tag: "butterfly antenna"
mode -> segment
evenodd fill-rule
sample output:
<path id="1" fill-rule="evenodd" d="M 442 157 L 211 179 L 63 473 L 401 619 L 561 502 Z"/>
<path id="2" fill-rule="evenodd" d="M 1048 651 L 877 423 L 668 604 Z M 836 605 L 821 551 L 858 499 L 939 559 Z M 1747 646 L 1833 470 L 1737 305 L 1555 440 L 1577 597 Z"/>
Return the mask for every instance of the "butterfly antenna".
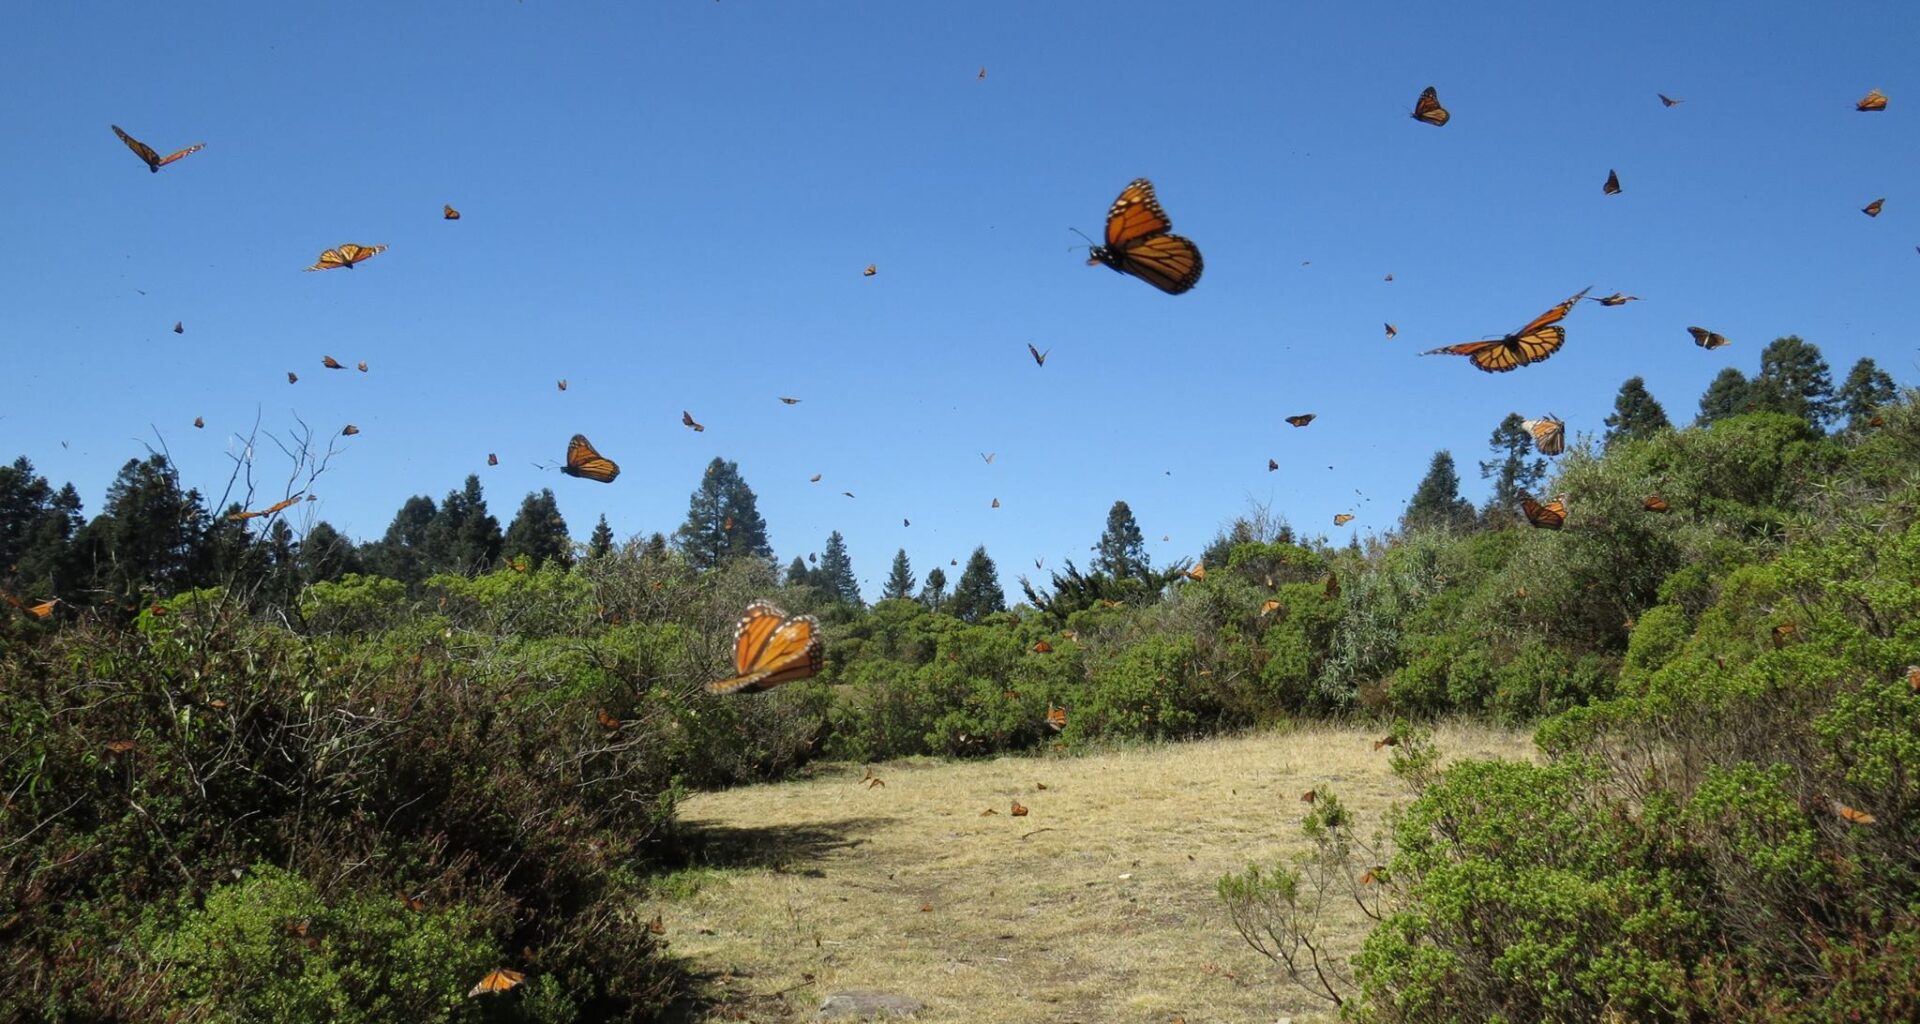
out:
<path id="1" fill-rule="evenodd" d="M 1092 239 L 1076 228 L 1070 227 L 1069 230 L 1084 239 L 1091 246 L 1097 247 L 1099 243 Z"/>

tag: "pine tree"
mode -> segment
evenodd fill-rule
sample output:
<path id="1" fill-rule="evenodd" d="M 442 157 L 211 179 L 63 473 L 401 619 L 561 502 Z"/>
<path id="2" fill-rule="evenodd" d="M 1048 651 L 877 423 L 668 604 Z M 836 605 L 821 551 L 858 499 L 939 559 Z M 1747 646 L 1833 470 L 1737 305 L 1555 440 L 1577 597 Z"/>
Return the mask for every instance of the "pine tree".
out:
<path id="1" fill-rule="evenodd" d="M 1892 403 L 1898 393 L 1895 384 L 1890 376 L 1878 368 L 1874 360 L 1864 356 L 1853 366 L 1842 385 L 1835 402 L 1838 414 L 1846 417 L 1849 429 L 1862 429 L 1878 408 Z"/>
<path id="2" fill-rule="evenodd" d="M 508 558 L 524 557 L 528 559 L 530 569 L 536 569 L 549 559 L 563 566 L 571 565 L 572 545 L 565 521 L 560 512 L 553 492 L 549 488 L 536 493 L 529 492 L 506 532 L 501 550 Z"/>
<path id="3" fill-rule="evenodd" d="M 364 561 L 372 572 L 413 586 L 424 580 L 430 571 L 429 559 L 432 554 L 429 545 L 430 530 L 439 513 L 437 507 L 430 497 L 419 495 L 408 499 L 396 514 L 381 541 L 367 546 Z"/>
<path id="4" fill-rule="evenodd" d="M 1419 485 L 1403 517 L 1403 527 L 1407 529 L 1432 528 L 1450 529 L 1462 527 L 1472 522 L 1472 505 L 1459 495 L 1459 480 L 1452 454 L 1442 449 L 1433 456 L 1428 472 Z"/>
<path id="5" fill-rule="evenodd" d="M 1511 509 L 1517 502 L 1521 493 L 1535 492 L 1546 475 L 1547 461 L 1539 456 L 1527 457 L 1534 447 L 1532 435 L 1523 425 L 1522 416 L 1511 412 L 1496 428 L 1489 439 L 1489 446 L 1497 458 L 1478 463 L 1482 479 L 1493 479 L 1494 483 L 1488 506 L 1489 510 Z"/>
<path id="6" fill-rule="evenodd" d="M 1642 377 L 1634 376 L 1623 383 L 1616 396 L 1614 413 L 1604 420 L 1607 430 L 1602 444 L 1609 448 L 1618 440 L 1629 440 L 1649 437 L 1672 427 L 1665 411 L 1649 392 Z"/>
<path id="7" fill-rule="evenodd" d="M 820 566 L 816 579 L 818 585 L 826 599 L 839 602 L 853 607 L 860 607 L 864 605 L 843 536 L 838 530 L 831 532 L 821 556 Z"/>
<path id="8" fill-rule="evenodd" d="M 795 557 L 788 567 L 784 581 L 785 586 L 792 587 L 804 587 L 813 585 L 812 577 L 805 560 L 799 556 Z"/>
<path id="9" fill-rule="evenodd" d="M 326 521 L 320 521 L 309 529 L 299 548 L 301 578 L 307 583 L 336 581 L 351 573 L 362 573 L 366 572 L 359 553 L 353 544 Z"/>
<path id="10" fill-rule="evenodd" d="M 1760 375 L 1753 380 L 1754 399 L 1761 407 L 1800 417 L 1821 430 L 1833 417 L 1834 397 L 1829 367 L 1817 346 L 1792 335 L 1775 339 L 1762 351 Z"/>
<path id="11" fill-rule="evenodd" d="M 1151 578 L 1151 569 L 1143 534 L 1126 501 L 1115 501 L 1109 511 L 1105 528 L 1096 548 L 1096 554 L 1089 567 L 1092 572 L 1107 575 L 1116 579 L 1135 579 L 1145 581 Z"/>
<path id="12" fill-rule="evenodd" d="M 737 464 L 715 457 L 709 465 L 699 487 L 691 494 L 687 519 L 676 532 L 676 542 L 694 569 L 710 569 L 734 558 L 753 557 L 772 559 L 772 550 L 767 538 L 765 521 L 757 511 L 757 498 L 739 474 Z"/>
<path id="13" fill-rule="evenodd" d="M 101 514 L 81 530 L 76 542 L 94 587 L 127 604 L 149 589 L 167 597 L 195 585 L 195 569 L 203 562 L 201 544 L 210 521 L 197 491 L 181 491 L 176 472 L 164 455 L 154 454 L 145 461 L 129 460 L 108 489 Z"/>
<path id="14" fill-rule="evenodd" d="M 1699 402 L 1699 413 L 1695 421 L 1697 426 L 1708 426 L 1715 421 L 1753 410 L 1755 406 L 1753 382 L 1749 381 L 1741 371 L 1733 367 L 1725 367 L 1714 377 Z"/>
<path id="15" fill-rule="evenodd" d="M 296 603 L 302 584 L 299 552 L 302 545 L 294 536 L 292 529 L 284 518 L 275 518 L 267 528 L 258 545 L 264 564 L 264 573 L 256 597 L 257 604 L 270 608 L 289 609 Z"/>
<path id="16" fill-rule="evenodd" d="M 983 546 L 976 548 L 965 567 L 947 606 L 947 612 L 967 622 L 978 622 L 988 615 L 1006 610 L 1004 593 L 998 580 L 996 567 Z"/>
<path id="17" fill-rule="evenodd" d="M 613 533 L 603 512 L 600 516 L 590 537 L 588 548 L 588 557 L 596 559 L 606 557 L 612 553 L 614 542 Z"/>
<path id="18" fill-rule="evenodd" d="M 488 570 L 499 561 L 504 540 L 497 520 L 488 513 L 478 474 L 469 474 L 461 491 L 450 491 L 441 504 L 428 532 L 430 556 L 428 571 L 470 574 Z"/>
<path id="19" fill-rule="evenodd" d="M 911 568 L 907 554 L 902 547 L 897 552 L 883 591 L 883 599 L 911 599 L 917 582 Z"/>
<path id="20" fill-rule="evenodd" d="M 10 466 L 0 466 L 0 581 L 10 593 L 39 597 L 66 596 L 74 591 L 77 581 L 71 580 L 72 540 L 82 526 L 80 498 L 70 483 L 55 493 L 46 478 L 35 474 L 30 460 L 22 456 Z"/>
<path id="21" fill-rule="evenodd" d="M 943 569 L 937 566 L 928 572 L 918 601 L 930 611 L 939 611 L 947 604 L 948 598 L 946 589 L 947 579 Z"/>

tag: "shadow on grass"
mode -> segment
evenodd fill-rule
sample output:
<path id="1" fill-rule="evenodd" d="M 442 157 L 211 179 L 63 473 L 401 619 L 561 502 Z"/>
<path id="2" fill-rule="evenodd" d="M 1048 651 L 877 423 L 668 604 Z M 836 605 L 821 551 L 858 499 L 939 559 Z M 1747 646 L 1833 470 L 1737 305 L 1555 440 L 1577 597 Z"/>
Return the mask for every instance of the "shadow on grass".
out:
<path id="1" fill-rule="evenodd" d="M 691 823 L 679 823 L 668 840 L 669 848 L 664 851 L 663 866 L 670 870 L 695 867 L 728 868 L 763 868 L 799 874 L 819 875 L 810 863 L 836 850 L 850 849 L 868 841 L 867 836 L 895 819 L 874 815 L 822 822 L 754 827 Z"/>

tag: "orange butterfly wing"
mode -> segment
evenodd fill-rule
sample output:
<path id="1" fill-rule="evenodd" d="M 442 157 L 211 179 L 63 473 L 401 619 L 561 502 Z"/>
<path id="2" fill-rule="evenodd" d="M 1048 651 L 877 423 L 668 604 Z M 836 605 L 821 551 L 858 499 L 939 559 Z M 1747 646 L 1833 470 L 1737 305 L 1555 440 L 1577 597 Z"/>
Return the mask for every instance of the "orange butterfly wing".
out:
<path id="1" fill-rule="evenodd" d="M 461 216 L 460 212 L 448 204 L 443 204 L 443 219 L 448 220 L 459 220 Z"/>
<path id="2" fill-rule="evenodd" d="M 1197 247 L 1191 240 L 1172 234 L 1170 219 L 1158 202 L 1149 179 L 1139 178 L 1130 183 L 1109 208 L 1105 235 L 1106 245 L 1091 249 L 1089 262 L 1103 263 L 1115 271 L 1135 276 L 1169 294 L 1180 294 L 1192 288 L 1203 272 L 1203 260 Z"/>
<path id="3" fill-rule="evenodd" d="M 469 998 L 487 994 L 492 994 L 507 991 L 521 984 L 525 977 L 525 973 L 507 968 L 499 968 L 490 972 L 477 982 L 468 993 Z"/>
<path id="4" fill-rule="evenodd" d="M 582 434 L 575 434 L 569 442 L 566 464 L 561 467 L 563 474 L 610 484 L 618 475 L 621 470 L 616 463 L 600 454 Z"/>
<path id="5" fill-rule="evenodd" d="M 128 148 L 147 164 L 152 172 L 157 173 L 161 159 L 155 150 L 129 135 L 116 125 L 110 125 L 113 131 Z"/>
<path id="6" fill-rule="evenodd" d="M 1687 329 L 1694 339 L 1697 345 L 1706 349 L 1711 350 L 1729 344 L 1729 340 L 1723 336 L 1700 327 L 1692 326 Z"/>
<path id="7" fill-rule="evenodd" d="M 1415 119 L 1434 126 L 1444 126 L 1450 119 L 1450 113 L 1437 101 L 1437 89 L 1429 85 L 1421 94 L 1411 116 Z"/>
<path id="8" fill-rule="evenodd" d="M 1559 530 L 1565 525 L 1566 510 L 1563 498 L 1556 498 L 1543 504 L 1536 501 L 1530 496 L 1522 494 L 1520 498 L 1522 509 L 1530 524 L 1539 528 Z"/>
<path id="9" fill-rule="evenodd" d="M 1306 414 L 1292 415 L 1285 417 L 1285 421 L 1296 428 L 1305 427 L 1309 425 L 1318 415 L 1314 413 L 1308 413 Z"/>
<path id="10" fill-rule="evenodd" d="M 807 678 L 817 673 L 824 663 L 824 644 L 819 634 L 819 622 L 811 615 L 787 616 L 784 611 L 763 599 L 751 603 L 736 627 L 734 677 L 709 683 L 707 689 L 716 694 L 750 693 L 763 691 L 786 682 Z"/>
<path id="11" fill-rule="evenodd" d="M 1620 194 L 1622 190 L 1616 172 L 1610 169 L 1609 174 L 1603 187 L 1603 194 L 1610 195 Z"/>
<path id="12" fill-rule="evenodd" d="M 1338 526 L 1342 526 L 1351 521 L 1356 517 L 1352 514 L 1336 514 L 1333 518 L 1334 525 Z"/>
<path id="13" fill-rule="evenodd" d="M 1540 419 L 1522 421 L 1522 427 L 1531 433 L 1536 447 L 1543 455 L 1554 456 L 1563 454 L 1565 445 L 1564 422 L 1550 415 Z"/>
<path id="14" fill-rule="evenodd" d="M 1856 110 L 1861 112 L 1876 111 L 1882 111 L 1887 108 L 1888 98 L 1877 89 L 1873 89 L 1856 104 Z"/>

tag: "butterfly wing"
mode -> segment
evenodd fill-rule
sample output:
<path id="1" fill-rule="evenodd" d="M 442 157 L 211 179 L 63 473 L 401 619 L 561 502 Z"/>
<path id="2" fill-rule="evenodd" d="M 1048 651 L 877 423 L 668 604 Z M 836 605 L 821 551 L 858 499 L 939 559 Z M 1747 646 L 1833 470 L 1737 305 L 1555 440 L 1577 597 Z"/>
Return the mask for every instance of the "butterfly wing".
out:
<path id="1" fill-rule="evenodd" d="M 1180 294 L 1192 288 L 1201 276 L 1203 263 L 1199 250 L 1191 240 L 1171 234 L 1171 221 L 1159 203 L 1149 179 L 1139 178 L 1130 183 L 1109 208 L 1104 246 L 1091 249 L 1092 261 L 1103 263 L 1115 271 L 1135 276 L 1170 294 Z"/>
<path id="2" fill-rule="evenodd" d="M 204 143 L 197 143 L 159 159 L 157 163 L 150 165 L 152 170 L 157 172 L 159 168 L 188 156 L 205 148 Z"/>
<path id="3" fill-rule="evenodd" d="M 347 244 L 339 247 L 345 265 L 349 267 L 366 260 L 387 250 L 387 245 L 364 246 L 352 244 Z"/>
<path id="4" fill-rule="evenodd" d="M 1434 126 L 1444 126 L 1450 119 L 1450 113 L 1437 101 L 1437 89 L 1429 85 L 1421 94 L 1411 116 L 1415 119 Z"/>
<path id="5" fill-rule="evenodd" d="M 1531 525 L 1538 528 L 1558 530 L 1564 526 L 1566 515 L 1564 499 L 1556 498 L 1544 504 L 1537 502 L 1530 496 L 1522 494 L 1520 500 L 1523 512 Z"/>
<path id="6" fill-rule="evenodd" d="M 1856 105 L 1856 110 L 1864 112 L 1871 111 L 1881 111 L 1886 109 L 1888 101 L 1887 97 L 1877 89 L 1873 89 L 1862 99 Z"/>
<path id="7" fill-rule="evenodd" d="M 309 271 L 320 271 L 347 265 L 345 258 L 339 250 L 330 248 L 323 251 L 318 258 L 315 264 L 305 269 Z"/>
<path id="8" fill-rule="evenodd" d="M 526 976 L 521 972 L 506 968 L 498 968 L 485 975 L 468 993 L 468 998 L 507 991 L 520 984 Z"/>
<path id="9" fill-rule="evenodd" d="M 1564 422 L 1549 415 L 1540 419 L 1523 421 L 1522 426 L 1531 433 L 1536 447 L 1543 455 L 1556 456 L 1564 452 Z"/>
<path id="10" fill-rule="evenodd" d="M 1524 336 L 1535 332 L 1540 328 L 1556 323 L 1565 318 L 1581 299 L 1591 290 L 1590 286 L 1531 321 L 1514 333 L 1515 337 Z"/>
<path id="11" fill-rule="evenodd" d="M 443 219 L 448 220 L 459 220 L 461 216 L 460 212 L 454 208 L 449 204 L 443 204 Z"/>
<path id="12" fill-rule="evenodd" d="M 575 434 L 569 442 L 566 464 L 560 468 L 564 474 L 605 483 L 611 483 L 620 472 L 618 465 L 600 454 L 582 434 Z"/>
<path id="13" fill-rule="evenodd" d="M 749 693 L 763 691 L 786 682 L 807 678 L 817 673 L 824 663 L 824 648 L 817 619 L 809 615 L 787 617 L 783 610 L 762 599 L 751 604 L 736 626 L 735 657 L 736 677 L 708 683 L 708 689 L 715 694 Z"/>
<path id="14" fill-rule="evenodd" d="M 1700 327 L 1690 326 L 1688 330 L 1698 346 L 1709 350 L 1728 345 L 1729 341 L 1723 336 Z"/>
<path id="15" fill-rule="evenodd" d="M 1317 417 L 1317 413 L 1306 413 L 1308 414 L 1290 415 L 1285 417 L 1285 421 L 1296 428 L 1306 427 Z"/>
<path id="16" fill-rule="evenodd" d="M 1622 191 L 1616 171 L 1610 169 L 1609 174 L 1603 187 L 1603 194 L 1610 195 L 1618 194 Z"/>
<path id="17" fill-rule="evenodd" d="M 132 137 L 115 125 L 110 125 L 113 131 L 126 146 L 148 165 L 151 172 L 157 173 L 162 161 L 157 152 L 147 145 Z"/>
<path id="18" fill-rule="evenodd" d="M 1356 517 L 1352 514 L 1341 513 L 1343 514 L 1336 514 L 1333 518 L 1334 525 L 1338 526 L 1342 526 Z"/>

